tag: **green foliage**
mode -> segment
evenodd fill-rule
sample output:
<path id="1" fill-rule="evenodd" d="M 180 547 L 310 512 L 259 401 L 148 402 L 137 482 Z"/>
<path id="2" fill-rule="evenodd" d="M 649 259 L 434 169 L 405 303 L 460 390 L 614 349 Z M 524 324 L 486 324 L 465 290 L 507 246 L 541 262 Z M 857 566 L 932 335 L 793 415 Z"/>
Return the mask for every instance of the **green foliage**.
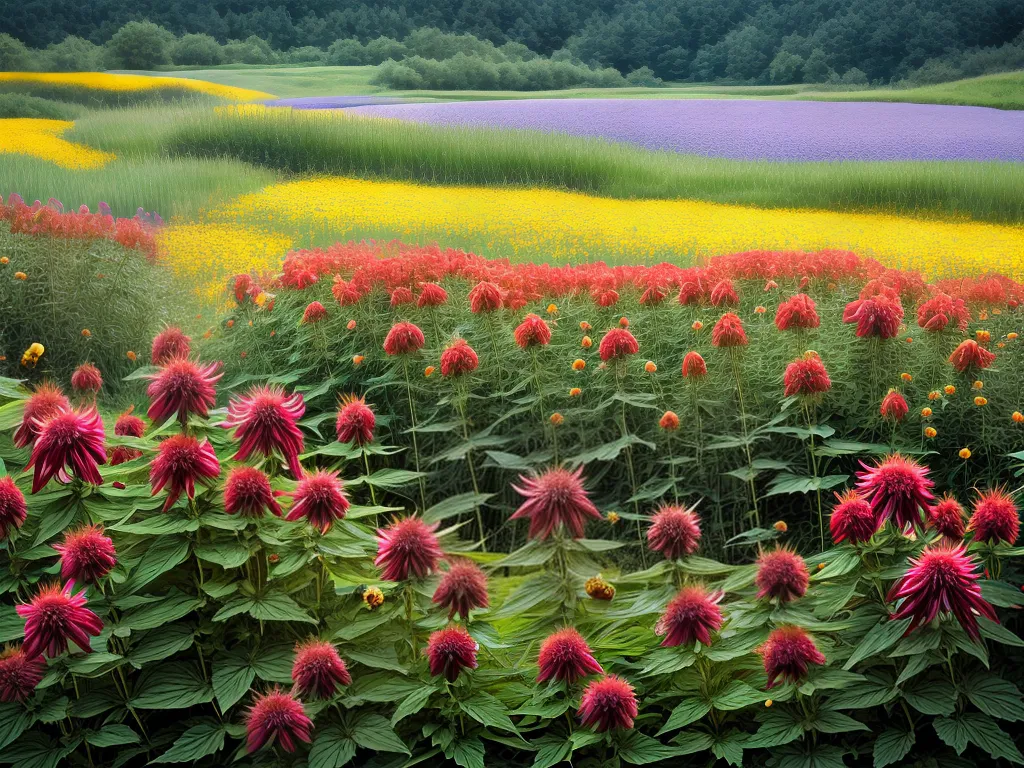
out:
<path id="1" fill-rule="evenodd" d="M 102 49 L 90 41 L 74 35 L 70 35 L 60 42 L 48 46 L 42 54 L 47 71 L 64 72 L 94 71 L 101 66 Z"/>
<path id="2" fill-rule="evenodd" d="M 212 36 L 205 34 L 187 34 L 176 40 L 171 49 L 170 55 L 175 65 L 206 66 L 221 64 L 224 60 L 224 53 L 220 44 Z"/>
<path id="3" fill-rule="evenodd" d="M 594 70 L 582 64 L 536 58 L 524 61 L 493 63 L 484 58 L 469 56 L 461 52 L 442 60 L 412 56 L 397 62 L 390 60 L 380 66 L 370 83 L 398 90 L 436 89 L 441 90 L 549 90 L 576 87 L 614 87 L 627 82 L 618 71 L 608 68 Z M 652 78 L 641 77 L 644 82 L 634 85 L 646 85 Z"/>
<path id="4" fill-rule="evenodd" d="M 38 118 L 58 120 L 74 120 L 85 111 L 77 105 L 61 102 L 20 93 L 5 93 L 0 95 L 0 118 Z"/>
<path id="5" fill-rule="evenodd" d="M 119 29 L 110 39 L 106 46 L 106 55 L 110 68 L 131 69 L 154 69 L 161 65 L 170 63 L 170 48 L 174 38 L 172 34 L 162 27 L 149 21 L 131 21 Z"/>

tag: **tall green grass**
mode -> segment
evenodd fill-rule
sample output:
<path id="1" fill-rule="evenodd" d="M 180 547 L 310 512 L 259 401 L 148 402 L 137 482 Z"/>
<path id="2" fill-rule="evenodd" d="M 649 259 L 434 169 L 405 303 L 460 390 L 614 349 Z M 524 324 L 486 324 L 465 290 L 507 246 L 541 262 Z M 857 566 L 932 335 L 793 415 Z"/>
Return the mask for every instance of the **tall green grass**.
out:
<path id="1" fill-rule="evenodd" d="M 1009 110 L 1024 110 L 1024 71 L 1018 71 L 984 76 L 945 83 L 904 89 L 890 89 L 832 93 L 803 93 L 800 98 L 819 100 L 908 102 L 990 107 Z"/>

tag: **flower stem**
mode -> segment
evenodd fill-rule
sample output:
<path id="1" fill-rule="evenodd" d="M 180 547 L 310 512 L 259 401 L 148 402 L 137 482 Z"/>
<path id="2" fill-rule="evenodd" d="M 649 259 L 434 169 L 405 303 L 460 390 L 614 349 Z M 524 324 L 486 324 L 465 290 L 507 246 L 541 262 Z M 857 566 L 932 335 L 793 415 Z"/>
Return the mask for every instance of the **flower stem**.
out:
<path id="1" fill-rule="evenodd" d="M 758 508 L 756 490 L 750 445 L 742 384 L 739 367 L 738 354 L 734 348 L 730 347 L 730 358 L 737 388 L 737 394 L 740 411 L 741 425 L 749 473 L 748 479 L 753 507 L 755 526 L 760 527 L 760 517 Z"/>
<path id="2" fill-rule="evenodd" d="M 421 473 L 421 465 L 418 447 L 417 431 L 417 422 L 408 367 L 408 362 L 407 358 L 404 354 L 402 357 L 404 377 L 405 378 L 412 430 L 411 431 L 415 466 L 417 473 Z M 425 490 L 425 481 L 421 474 L 418 479 L 420 495 L 421 509 L 426 511 Z"/>
<path id="3" fill-rule="evenodd" d="M 463 436 L 467 444 L 465 457 L 474 492 L 479 497 L 480 492 L 472 458 L 472 448 L 468 447 L 469 439 L 468 419 L 466 408 L 466 400 L 468 393 L 464 391 L 459 391 L 456 396 L 457 406 L 461 417 Z M 484 524 L 482 518 L 481 506 L 477 503 L 474 508 L 478 527 L 480 547 L 483 552 L 487 552 Z"/>

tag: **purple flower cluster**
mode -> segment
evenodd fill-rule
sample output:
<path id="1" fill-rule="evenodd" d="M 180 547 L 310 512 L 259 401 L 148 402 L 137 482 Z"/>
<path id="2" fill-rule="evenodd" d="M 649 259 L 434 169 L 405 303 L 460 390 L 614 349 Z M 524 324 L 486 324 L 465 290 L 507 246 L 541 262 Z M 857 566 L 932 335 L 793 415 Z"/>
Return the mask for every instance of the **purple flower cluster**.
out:
<path id="1" fill-rule="evenodd" d="M 363 96 L 325 96 L 303 97 L 270 100 L 265 102 L 266 106 L 283 107 L 291 107 L 295 109 L 311 110 L 316 109 L 341 109 L 358 107 L 370 105 L 389 105 L 407 103 L 406 99 L 395 97 L 381 97 L 369 95 Z"/>

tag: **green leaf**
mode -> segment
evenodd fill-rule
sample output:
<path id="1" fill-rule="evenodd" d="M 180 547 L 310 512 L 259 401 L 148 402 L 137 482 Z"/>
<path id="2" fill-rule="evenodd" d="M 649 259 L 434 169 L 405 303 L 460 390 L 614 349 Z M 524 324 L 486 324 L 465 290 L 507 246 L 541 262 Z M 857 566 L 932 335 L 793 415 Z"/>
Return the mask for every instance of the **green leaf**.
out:
<path id="1" fill-rule="evenodd" d="M 315 625 L 317 621 L 313 619 L 290 597 L 283 593 L 272 593 L 253 598 L 253 606 L 247 610 L 253 618 L 265 621 L 291 621 L 311 623 Z"/>
<path id="2" fill-rule="evenodd" d="M 1024 706 L 1019 689 L 1011 682 L 995 675 L 986 672 L 978 671 L 963 680 L 963 688 L 968 698 L 978 709 L 991 716 L 1013 722 L 1024 720 Z"/>
<path id="3" fill-rule="evenodd" d="M 911 619 L 891 620 L 887 617 L 870 630 L 860 642 L 854 652 L 843 666 L 843 670 L 849 670 L 859 662 L 873 655 L 886 650 L 894 645 L 903 635 L 910 623 Z"/>
<path id="4" fill-rule="evenodd" d="M 426 686 L 422 686 L 413 692 L 404 699 L 400 703 L 392 716 L 390 723 L 392 727 L 406 717 L 415 714 L 423 709 L 434 692 L 433 688 Z"/>
<path id="5" fill-rule="evenodd" d="M 347 657 L 372 669 L 385 669 L 405 674 L 409 671 L 399 660 L 394 645 L 379 645 L 372 650 L 363 650 L 352 648 L 347 651 Z"/>
<path id="6" fill-rule="evenodd" d="M 788 712 L 784 711 L 771 711 L 759 717 L 763 723 L 757 732 L 748 738 L 745 744 L 746 748 L 765 748 L 781 746 L 789 743 L 803 736 L 804 728 L 801 722 Z"/>
<path id="7" fill-rule="evenodd" d="M 386 718 L 376 713 L 360 713 L 352 724 L 351 737 L 360 746 L 378 752 L 396 752 L 408 755 L 412 754 L 404 742 L 396 733 Z"/>
<path id="8" fill-rule="evenodd" d="M 157 763 L 168 763 L 195 762 L 202 758 L 213 754 L 223 749 L 227 730 L 223 725 L 212 723 L 201 723 L 186 730 L 174 743 L 171 748 L 150 762 Z"/>
<path id="9" fill-rule="evenodd" d="M 109 526 L 108 530 L 139 535 L 167 535 L 194 531 L 199 529 L 199 520 L 185 516 L 180 510 L 173 510 L 167 513 L 158 513 L 147 519 L 132 523 L 120 523 Z"/>
<path id="10" fill-rule="evenodd" d="M 4 749 L 0 754 L 0 762 L 17 766 L 21 768 L 56 768 L 64 759 L 79 744 L 78 740 L 73 741 L 69 746 L 65 746 L 58 742 L 52 741 L 41 733 L 31 732 L 26 734 L 14 744 Z"/>
<path id="11" fill-rule="evenodd" d="M 437 522 L 472 511 L 477 507 L 484 505 L 495 494 L 478 494 L 470 492 L 449 497 L 427 509 L 422 516 L 423 520 L 429 523 Z"/>
<path id="12" fill-rule="evenodd" d="M 765 693 L 752 687 L 748 683 L 738 680 L 733 680 L 711 697 L 710 702 L 715 709 L 725 711 L 741 709 L 755 703 L 762 703 L 769 697 Z"/>
<path id="13" fill-rule="evenodd" d="M 36 710 L 35 715 L 38 722 L 49 724 L 55 723 L 67 717 L 69 706 L 69 699 L 65 696 L 60 696 L 49 701 L 40 709 Z"/>
<path id="14" fill-rule="evenodd" d="M 804 476 L 799 476 L 788 473 L 780 473 L 773 481 L 764 496 L 771 496 L 784 494 L 801 493 L 805 494 L 813 491 L 830 489 L 846 483 L 850 475 L 830 475 L 822 477 Z"/>
<path id="15" fill-rule="evenodd" d="M 531 540 L 526 544 L 495 563 L 495 567 L 523 567 L 543 565 L 555 555 L 554 547 L 542 542 Z"/>
<path id="16" fill-rule="evenodd" d="M 955 709 L 956 705 L 957 691 L 951 681 L 944 677 L 933 674 L 921 677 L 917 677 L 904 686 L 903 695 L 904 699 L 919 712 L 929 715 L 950 715 Z"/>
<path id="17" fill-rule="evenodd" d="M 979 626 L 982 637 L 1006 645 L 1018 647 L 1024 647 L 1024 641 L 1011 631 L 999 624 L 994 622 L 983 616 L 979 616 L 978 619 Z"/>
<path id="18" fill-rule="evenodd" d="M 118 626 L 129 628 L 133 631 L 163 628 L 198 609 L 204 602 L 202 598 L 194 597 L 180 593 L 172 593 L 155 602 L 143 605 L 127 613 L 119 622 Z"/>
<path id="19" fill-rule="evenodd" d="M 183 624 L 172 624 L 156 630 L 147 631 L 132 647 L 127 658 L 130 663 L 137 668 L 141 668 L 144 664 L 165 659 L 190 647 L 194 641 L 194 633 L 191 627 Z"/>
<path id="20" fill-rule="evenodd" d="M 553 734 L 548 734 L 531 743 L 536 749 L 535 758 L 531 768 L 550 768 L 569 759 L 573 751 L 573 743 L 569 740 Z"/>
<path id="21" fill-rule="evenodd" d="M 250 558 L 250 550 L 242 542 L 234 540 L 225 540 L 227 541 L 203 543 L 195 548 L 195 556 L 201 560 L 214 563 L 226 569 L 238 568 L 245 564 Z"/>
<path id="22" fill-rule="evenodd" d="M 962 718 L 950 718 L 942 717 L 933 721 L 933 727 L 941 740 L 956 751 L 958 755 L 963 753 L 970 741 L 966 723 Z"/>
<path id="23" fill-rule="evenodd" d="M 233 706 L 248 692 L 255 677 L 255 671 L 249 664 L 244 652 L 230 652 L 216 655 L 213 664 L 212 681 L 213 689 L 222 712 L 225 712 Z"/>
<path id="24" fill-rule="evenodd" d="M 25 619 L 18 615 L 14 605 L 0 605 L 0 642 L 5 642 L 21 638 L 24 634 Z"/>
<path id="25" fill-rule="evenodd" d="M 745 743 L 745 735 L 737 731 L 731 731 L 731 732 L 717 738 L 712 745 L 712 754 L 717 758 L 726 760 L 727 763 L 738 767 L 742 766 L 743 758 L 743 750 Z"/>
<path id="26" fill-rule="evenodd" d="M 873 751 L 873 768 L 885 768 L 890 765 L 898 763 L 903 760 L 915 744 L 916 739 L 914 731 L 906 731 L 895 728 L 890 728 L 879 735 L 874 744 Z"/>
<path id="27" fill-rule="evenodd" d="M 678 748 L 667 746 L 655 739 L 634 730 L 621 740 L 618 750 L 618 756 L 623 762 L 635 765 L 644 765 L 673 758 L 679 754 Z"/>
<path id="28" fill-rule="evenodd" d="M 287 683 L 292 681 L 291 673 L 295 655 L 293 647 L 289 645 L 275 645 L 258 649 L 250 659 L 250 664 L 260 679 L 265 681 Z"/>
<path id="29" fill-rule="evenodd" d="M 878 679 L 869 679 L 864 682 L 853 685 L 834 694 L 827 700 L 825 707 L 831 710 L 854 709 L 863 709 L 885 704 L 895 699 L 900 693 L 899 689 L 892 683 Z"/>
<path id="30" fill-rule="evenodd" d="M 5 747 L 16 739 L 32 724 L 33 716 L 24 706 L 18 703 L 0 703 L 0 749 Z"/>
<path id="31" fill-rule="evenodd" d="M 672 739 L 673 744 L 677 745 L 679 755 L 687 755 L 711 749 L 714 743 L 714 739 L 710 734 L 699 731 L 688 731 L 679 734 Z"/>
<path id="32" fill-rule="evenodd" d="M 595 461 L 607 462 L 615 460 L 623 450 L 632 445 L 642 445 L 654 451 L 657 446 L 653 443 L 644 440 L 632 434 L 628 434 L 583 452 L 566 460 L 570 465 L 589 464 Z"/>
<path id="33" fill-rule="evenodd" d="M 363 476 L 346 482 L 346 486 L 356 486 L 364 482 L 374 487 L 392 491 L 404 488 L 422 477 L 426 477 L 426 473 L 400 469 L 381 469 L 368 476 Z"/>
<path id="34" fill-rule="evenodd" d="M 125 724 L 110 724 L 105 726 L 98 732 L 86 732 L 85 741 L 92 745 L 100 748 L 139 743 L 140 739 L 138 734 Z"/>
<path id="35" fill-rule="evenodd" d="M 1005 582 L 988 580 L 981 580 L 982 597 L 988 602 L 1000 607 L 1011 608 L 1024 607 L 1024 592 Z"/>
<path id="36" fill-rule="evenodd" d="M 337 725 L 329 725 L 322 729 L 316 729 L 308 760 L 308 768 L 341 768 L 352 760 L 357 750 L 357 743 L 346 736 L 342 730 Z"/>
<path id="37" fill-rule="evenodd" d="M 188 539 L 175 535 L 156 538 L 142 557 L 139 563 L 133 570 L 123 586 L 124 591 L 132 592 L 142 588 L 163 574 L 180 564 L 188 557 L 190 545 Z"/>
<path id="38" fill-rule="evenodd" d="M 484 725 L 517 734 L 518 731 L 508 715 L 508 711 L 502 703 L 495 697 L 481 691 L 467 699 L 459 701 L 459 707 L 471 717 Z"/>
<path id="39" fill-rule="evenodd" d="M 969 713 L 963 716 L 969 740 L 976 745 L 987 752 L 994 758 L 1001 758 L 1017 764 L 1024 764 L 1024 759 L 1011 737 L 1004 732 L 994 721 L 986 715 L 977 713 Z"/>
<path id="40" fill-rule="evenodd" d="M 213 689 L 201 676 L 196 668 L 189 664 L 178 662 L 165 662 L 155 667 L 145 669 L 130 703 L 136 709 L 180 709 L 211 702 L 214 697 Z"/>
<path id="41" fill-rule="evenodd" d="M 860 730 L 871 731 L 868 726 L 841 712 L 825 710 L 821 710 L 810 724 L 814 729 L 823 733 L 834 734 Z"/>
<path id="42" fill-rule="evenodd" d="M 685 727 L 702 718 L 712 709 L 711 703 L 695 698 L 685 699 L 674 709 L 666 722 L 658 732 L 659 736 L 665 733 Z"/>
<path id="43" fill-rule="evenodd" d="M 470 737 L 472 738 L 458 740 L 453 743 L 451 751 L 451 759 L 459 766 L 463 768 L 484 768 L 485 764 L 484 759 L 484 746 L 481 740 L 477 737 Z"/>

